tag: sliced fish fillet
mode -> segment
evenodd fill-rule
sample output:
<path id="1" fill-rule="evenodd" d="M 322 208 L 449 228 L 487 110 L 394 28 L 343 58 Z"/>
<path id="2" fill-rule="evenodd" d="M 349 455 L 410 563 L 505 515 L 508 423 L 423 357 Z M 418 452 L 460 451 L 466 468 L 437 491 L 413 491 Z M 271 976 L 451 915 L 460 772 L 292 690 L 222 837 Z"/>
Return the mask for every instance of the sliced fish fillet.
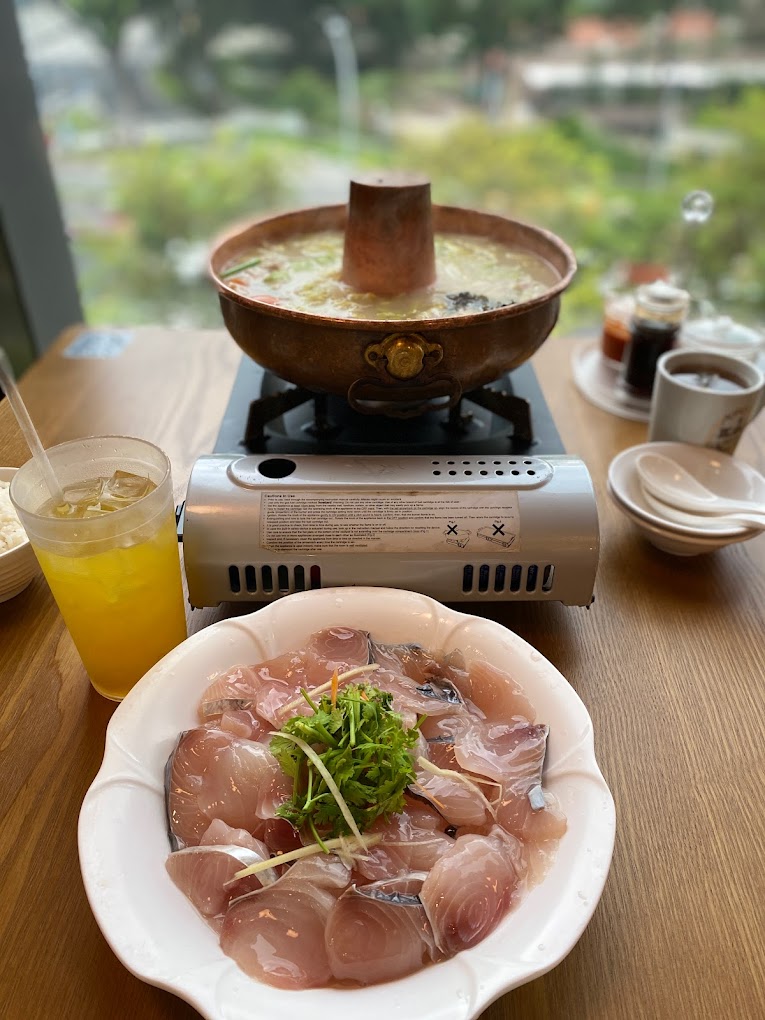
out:
<path id="1" fill-rule="evenodd" d="M 325 944 L 325 929 L 330 912 L 349 882 L 350 870 L 334 855 L 318 855 L 296 862 L 276 883 L 233 902 L 225 915 L 221 935 L 221 948 L 250 976 L 283 989 L 305 989 L 324 986 L 332 976 Z"/>
<path id="2" fill-rule="evenodd" d="M 451 850 L 437 861 L 423 882 L 420 897 L 432 926 L 437 945 L 444 953 L 451 955 L 478 943 L 494 930 L 509 910 L 526 874 L 527 866 L 522 843 L 495 826 L 489 835 L 467 834 L 459 837 Z"/>
<path id="3" fill-rule="evenodd" d="M 292 784 L 267 747 L 263 744 L 239 738 L 225 731 L 200 727 L 183 733 L 170 759 L 166 773 L 166 799 L 169 828 L 176 847 L 196 846 L 213 819 L 220 819 L 232 827 L 254 831 L 262 819 L 274 817 L 277 806 L 291 795 Z"/>
<path id="4" fill-rule="evenodd" d="M 353 886 L 342 894 L 330 912 L 326 928 L 326 948 L 330 967 L 336 979 L 366 985 L 398 979 L 416 971 L 439 955 L 429 921 L 418 895 L 424 879 L 421 875 L 377 882 L 361 887 Z"/>

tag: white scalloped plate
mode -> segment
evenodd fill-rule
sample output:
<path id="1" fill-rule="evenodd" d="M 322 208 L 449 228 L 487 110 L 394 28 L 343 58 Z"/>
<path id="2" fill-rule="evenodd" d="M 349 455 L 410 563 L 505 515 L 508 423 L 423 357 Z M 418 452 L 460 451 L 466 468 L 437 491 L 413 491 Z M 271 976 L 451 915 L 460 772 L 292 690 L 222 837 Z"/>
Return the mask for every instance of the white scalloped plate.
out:
<path id="1" fill-rule="evenodd" d="M 119 706 L 108 726 L 104 762 L 82 804 L 78 833 L 81 868 L 88 898 L 97 922 L 115 954 L 132 973 L 185 999 L 209 1020 L 286 1020 L 310 1015 L 345 1020 L 414 1016 L 429 1020 L 473 1020 L 500 995 L 552 969 L 572 950 L 594 912 L 606 880 L 614 844 L 615 818 L 613 799 L 595 761 L 591 720 L 580 698 L 552 664 L 515 634 L 495 622 L 453 611 L 428 597 L 407 591 L 361 587 L 317 590 L 288 596 L 248 616 L 222 621 L 188 639 L 148 672 Z M 168 853 L 163 796 L 163 771 L 179 732 L 196 724 L 195 706 L 210 674 L 242 662 L 256 662 L 302 645 L 312 632 L 335 624 L 363 628 L 383 642 L 417 642 L 433 650 L 461 649 L 468 659 L 484 659 L 509 671 L 522 685 L 537 709 L 537 718 L 550 724 L 545 785 L 557 795 L 569 824 L 550 872 L 505 921 L 479 945 L 405 979 L 364 989 L 285 991 L 249 979 L 220 949 L 217 938 L 167 876 L 164 863 Z"/>

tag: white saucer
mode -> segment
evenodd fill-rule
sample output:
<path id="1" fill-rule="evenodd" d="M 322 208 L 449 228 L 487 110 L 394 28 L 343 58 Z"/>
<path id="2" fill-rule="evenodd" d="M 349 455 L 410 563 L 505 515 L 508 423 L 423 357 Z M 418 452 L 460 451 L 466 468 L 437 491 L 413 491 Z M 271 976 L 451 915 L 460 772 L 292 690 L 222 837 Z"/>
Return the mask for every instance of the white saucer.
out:
<path id="1" fill-rule="evenodd" d="M 661 453 L 675 460 L 716 494 L 724 497 L 746 499 L 765 503 L 765 477 L 744 461 L 716 450 L 677 442 L 666 441 L 640 444 L 624 450 L 611 461 L 608 472 L 608 492 L 618 509 L 622 511 L 653 545 L 675 555 L 695 555 L 731 544 L 746 541 L 759 535 L 759 529 L 744 525 L 723 525 L 712 518 L 700 528 L 682 525 L 658 515 L 646 502 L 635 465 L 638 457 L 646 451 Z"/>
<path id="2" fill-rule="evenodd" d="M 625 390 L 620 379 L 621 365 L 602 356 L 600 340 L 590 340 L 576 346 L 572 356 L 572 367 L 575 384 L 583 396 L 595 406 L 624 419 L 643 422 L 649 422 L 651 399 L 631 395 Z"/>

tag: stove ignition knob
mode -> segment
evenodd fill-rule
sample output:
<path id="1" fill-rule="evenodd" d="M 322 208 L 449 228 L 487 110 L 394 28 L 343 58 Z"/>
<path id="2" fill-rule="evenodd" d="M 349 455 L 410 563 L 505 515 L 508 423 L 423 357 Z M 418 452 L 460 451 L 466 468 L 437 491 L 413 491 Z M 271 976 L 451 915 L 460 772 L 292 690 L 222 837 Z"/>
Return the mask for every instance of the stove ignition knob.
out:
<path id="1" fill-rule="evenodd" d="M 443 350 L 440 344 L 427 342 L 423 336 L 413 333 L 411 334 L 391 334 L 379 343 L 369 345 L 365 350 L 364 355 L 367 362 L 384 374 L 385 371 L 395 379 L 406 380 L 416 377 L 425 366 L 426 358 L 430 367 L 437 365 L 442 360 Z"/>

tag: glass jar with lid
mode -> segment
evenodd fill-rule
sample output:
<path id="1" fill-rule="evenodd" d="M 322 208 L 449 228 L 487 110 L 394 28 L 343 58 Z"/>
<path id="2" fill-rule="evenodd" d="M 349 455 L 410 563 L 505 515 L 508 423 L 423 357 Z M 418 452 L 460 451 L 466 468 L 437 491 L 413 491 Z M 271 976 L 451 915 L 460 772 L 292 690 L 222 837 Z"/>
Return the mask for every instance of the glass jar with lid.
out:
<path id="1" fill-rule="evenodd" d="M 629 392 L 637 396 L 650 397 L 659 357 L 675 345 L 683 322 L 687 314 L 690 298 L 688 292 L 661 280 L 637 288 L 628 345 L 624 357 L 624 385 Z"/>

